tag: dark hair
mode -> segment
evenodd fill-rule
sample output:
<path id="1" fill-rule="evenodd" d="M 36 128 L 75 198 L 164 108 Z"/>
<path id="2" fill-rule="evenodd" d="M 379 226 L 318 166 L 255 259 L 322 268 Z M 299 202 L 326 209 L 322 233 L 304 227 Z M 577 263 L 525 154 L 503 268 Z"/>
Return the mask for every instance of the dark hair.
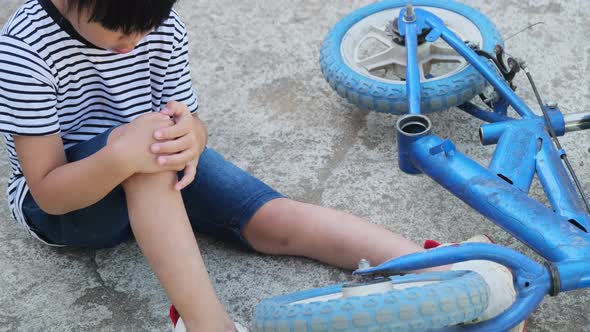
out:
<path id="1" fill-rule="evenodd" d="M 107 29 L 115 31 L 121 31 L 126 34 L 145 32 L 163 23 L 170 15 L 171 9 L 177 0 L 66 0 L 66 10 L 77 10 L 79 13 L 87 9 L 90 15 L 89 22 L 97 22 Z"/>

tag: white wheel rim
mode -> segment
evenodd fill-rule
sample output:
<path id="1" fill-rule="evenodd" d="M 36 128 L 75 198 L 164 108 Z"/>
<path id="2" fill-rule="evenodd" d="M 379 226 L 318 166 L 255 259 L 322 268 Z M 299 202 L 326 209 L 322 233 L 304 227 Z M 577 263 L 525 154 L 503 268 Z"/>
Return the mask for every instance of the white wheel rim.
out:
<path id="1" fill-rule="evenodd" d="M 395 43 L 386 31 L 387 24 L 398 17 L 402 8 L 396 8 L 379 12 L 364 18 L 351 27 L 344 36 L 341 45 L 341 53 L 346 64 L 356 72 L 366 77 L 387 83 L 405 84 L 405 74 L 407 62 L 405 47 Z M 439 38 L 435 43 L 426 42 L 418 47 L 418 55 L 421 81 L 432 81 L 445 78 L 465 70 L 468 63 L 447 44 Z M 465 41 L 469 41 L 481 46 L 483 45 L 483 36 L 475 24 L 467 18 L 457 13 L 447 10 L 433 7 L 417 6 L 415 7 L 425 9 L 441 18 L 448 28 Z"/>
<path id="2" fill-rule="evenodd" d="M 392 291 L 400 290 L 413 287 L 422 287 L 426 285 L 438 282 L 439 281 L 426 281 L 422 282 L 395 283 L 390 283 L 390 287 L 377 288 L 370 286 L 362 286 L 358 288 L 366 288 L 357 292 L 350 293 L 349 297 L 350 296 L 364 296 L 374 294 L 379 294 L 387 292 Z M 348 297 L 343 291 L 338 292 L 321 296 L 313 297 L 290 303 L 288 305 L 305 304 L 316 302 L 326 302 L 331 300 L 335 300 Z"/>

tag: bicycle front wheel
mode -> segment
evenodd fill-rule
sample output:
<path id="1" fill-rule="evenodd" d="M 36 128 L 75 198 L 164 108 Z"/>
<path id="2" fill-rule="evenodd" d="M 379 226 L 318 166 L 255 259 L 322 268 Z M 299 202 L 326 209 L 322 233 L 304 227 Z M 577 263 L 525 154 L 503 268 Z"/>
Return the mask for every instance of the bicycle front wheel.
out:
<path id="1" fill-rule="evenodd" d="M 333 89 L 350 102 L 364 109 L 396 114 L 403 114 L 407 112 L 407 95 L 405 78 L 407 63 L 405 46 L 396 33 L 392 21 L 396 19 L 408 1 L 404 0 L 385 0 L 360 8 L 344 18 L 329 33 L 322 46 L 320 61 L 322 72 Z M 424 112 L 438 111 L 462 104 L 470 100 L 485 88 L 486 82 L 479 72 L 445 42 L 440 39 L 433 43 L 422 41 L 418 47 L 418 62 L 420 70 L 422 92 L 421 109 Z M 493 23 L 477 10 L 455 1 L 423 0 L 412 0 L 414 7 L 429 11 L 441 18 L 447 27 L 463 40 L 479 45 L 482 50 L 493 53 L 495 45 L 502 45 L 502 41 Z"/>

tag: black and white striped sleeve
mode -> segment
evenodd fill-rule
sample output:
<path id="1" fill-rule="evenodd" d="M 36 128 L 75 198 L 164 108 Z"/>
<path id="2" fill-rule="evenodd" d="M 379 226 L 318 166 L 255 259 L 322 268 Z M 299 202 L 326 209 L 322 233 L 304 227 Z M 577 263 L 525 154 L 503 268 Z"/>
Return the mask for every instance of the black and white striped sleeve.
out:
<path id="1" fill-rule="evenodd" d="M 171 101 L 175 101 L 180 102 L 188 106 L 189 110 L 193 113 L 197 111 L 198 107 L 198 99 L 192 83 L 189 60 L 188 41 L 188 36 L 184 25 L 179 23 L 176 31 L 178 37 L 175 37 L 175 45 L 166 74 L 162 99 L 162 103 L 166 104 Z"/>
<path id="2" fill-rule="evenodd" d="M 39 136 L 54 134 L 60 132 L 60 127 L 56 108 L 57 100 L 56 85 L 48 65 L 30 46 L 16 38 L 4 35 L 0 37 L 0 132 L 16 135 Z"/>

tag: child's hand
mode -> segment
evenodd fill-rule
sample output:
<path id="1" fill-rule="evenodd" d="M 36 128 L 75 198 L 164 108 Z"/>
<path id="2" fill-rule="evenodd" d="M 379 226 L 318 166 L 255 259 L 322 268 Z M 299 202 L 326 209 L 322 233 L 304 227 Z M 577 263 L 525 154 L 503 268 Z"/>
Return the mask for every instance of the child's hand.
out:
<path id="1" fill-rule="evenodd" d="M 160 165 L 157 161 L 157 156 L 152 153 L 149 148 L 153 143 L 157 142 L 153 137 L 153 131 L 159 129 L 175 125 L 173 121 L 167 116 L 159 113 L 150 112 L 139 116 L 131 122 L 122 126 L 115 128 L 108 137 L 108 144 L 113 147 L 122 162 L 121 166 L 127 169 L 131 174 L 136 173 L 154 173 L 168 170 Z"/>
<path id="2" fill-rule="evenodd" d="M 154 132 L 154 136 L 159 142 L 152 144 L 151 149 L 152 152 L 159 155 L 158 162 L 162 167 L 171 168 L 184 171 L 184 176 L 175 186 L 176 190 L 181 190 L 191 183 L 195 178 L 199 158 L 205 147 L 207 139 L 207 132 L 205 126 L 198 118 L 193 116 L 186 105 L 174 101 L 167 104 L 166 106 L 160 113 L 165 114 L 173 118 L 175 125 L 165 128 L 159 129 Z"/>

